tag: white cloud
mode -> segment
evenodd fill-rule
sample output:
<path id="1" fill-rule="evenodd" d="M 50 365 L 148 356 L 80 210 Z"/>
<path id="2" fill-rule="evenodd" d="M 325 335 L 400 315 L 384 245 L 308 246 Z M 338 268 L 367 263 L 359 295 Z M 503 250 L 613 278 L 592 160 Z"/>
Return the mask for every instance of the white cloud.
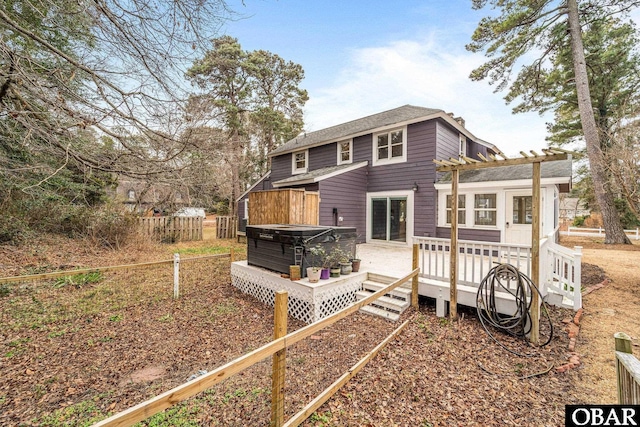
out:
<path id="1" fill-rule="evenodd" d="M 468 77 L 471 70 L 481 64 L 485 58 L 480 54 L 469 53 L 459 46 L 454 47 L 441 44 L 433 34 L 420 40 L 408 40 L 396 41 L 383 46 L 353 50 L 344 65 L 327 85 L 311 91 L 305 114 L 308 131 L 316 130 L 407 104 L 441 109 L 463 117 L 469 130 L 475 135 L 496 145 L 509 155 L 515 155 L 521 150 L 539 150 L 547 145 L 544 140 L 546 133 L 545 121 L 535 113 L 512 115 L 510 106 L 505 105 L 502 93 L 492 93 L 493 88 L 485 82 L 472 82 Z"/>

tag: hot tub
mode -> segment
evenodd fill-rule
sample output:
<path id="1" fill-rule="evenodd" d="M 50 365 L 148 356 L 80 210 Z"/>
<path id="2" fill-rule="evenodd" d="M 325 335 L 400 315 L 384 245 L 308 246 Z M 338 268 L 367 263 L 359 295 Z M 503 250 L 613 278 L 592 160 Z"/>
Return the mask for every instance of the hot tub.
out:
<path id="1" fill-rule="evenodd" d="M 346 252 L 353 254 L 357 236 L 355 227 L 336 227 L 305 225 L 273 224 L 265 225 L 251 225 L 246 227 L 247 247 L 247 264 L 264 268 L 281 273 L 288 274 L 290 265 L 299 265 L 301 269 L 301 276 L 305 277 L 310 258 L 309 250 L 316 245 L 323 245 L 328 254 L 336 245 Z"/>

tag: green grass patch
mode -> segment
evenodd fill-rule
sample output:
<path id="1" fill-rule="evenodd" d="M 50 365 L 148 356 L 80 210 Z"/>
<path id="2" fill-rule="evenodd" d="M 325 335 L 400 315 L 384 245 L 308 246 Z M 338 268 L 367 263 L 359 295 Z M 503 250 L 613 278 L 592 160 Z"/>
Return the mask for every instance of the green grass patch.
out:
<path id="1" fill-rule="evenodd" d="M 189 404 L 181 403 L 170 408 L 149 418 L 143 422 L 133 425 L 136 427 L 198 427 L 202 425 L 197 419 L 197 414 L 201 411 L 197 403 L 193 403 Z"/>
<path id="2" fill-rule="evenodd" d="M 224 301 L 219 303 L 214 306 L 212 311 L 214 317 L 218 316 L 222 316 L 234 313 L 240 309 L 231 301 Z"/>
<path id="3" fill-rule="evenodd" d="M 230 247 L 214 246 L 202 246 L 204 247 L 183 248 L 176 250 L 177 253 L 187 255 L 204 255 L 227 254 L 230 252 Z"/>
<path id="4" fill-rule="evenodd" d="M 100 282 L 103 278 L 103 274 L 98 271 L 81 274 L 65 276 L 56 279 L 54 283 L 54 287 L 61 288 L 67 286 L 72 286 L 78 288 L 91 284 Z"/>
<path id="5" fill-rule="evenodd" d="M 33 424 L 43 427 L 57 427 L 76 426 L 81 427 L 90 426 L 107 417 L 108 414 L 103 413 L 96 405 L 94 401 L 89 400 L 80 402 L 76 404 L 57 410 L 52 414 L 46 415 L 38 419 L 32 420 Z"/>

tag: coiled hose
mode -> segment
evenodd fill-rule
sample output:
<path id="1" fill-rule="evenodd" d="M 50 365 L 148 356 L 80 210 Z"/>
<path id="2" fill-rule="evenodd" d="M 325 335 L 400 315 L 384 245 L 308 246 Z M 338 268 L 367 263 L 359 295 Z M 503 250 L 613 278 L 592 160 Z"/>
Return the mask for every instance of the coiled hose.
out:
<path id="1" fill-rule="evenodd" d="M 527 299 L 527 296 L 537 292 L 542 302 L 541 310 L 549 326 L 549 337 L 541 346 L 549 344 L 553 335 L 553 325 L 545 303 L 538 289 L 529 278 L 512 265 L 507 263 L 497 265 L 491 269 L 481 282 L 478 289 L 476 305 L 479 318 L 484 329 L 492 339 L 506 350 L 517 355 L 521 355 L 509 349 L 499 342 L 490 331 L 488 326 L 507 334 L 527 340 L 527 336 L 531 330 L 531 317 L 530 312 L 531 298 Z M 498 313 L 496 301 L 497 292 L 507 292 L 515 298 L 516 310 L 511 316 Z M 516 281 L 515 291 L 510 285 Z"/>

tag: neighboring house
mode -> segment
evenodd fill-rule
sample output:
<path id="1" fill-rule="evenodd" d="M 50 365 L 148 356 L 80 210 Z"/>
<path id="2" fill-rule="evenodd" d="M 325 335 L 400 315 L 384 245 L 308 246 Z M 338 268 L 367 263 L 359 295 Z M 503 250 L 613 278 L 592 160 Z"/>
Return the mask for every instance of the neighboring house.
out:
<path id="1" fill-rule="evenodd" d="M 560 208 L 559 215 L 560 219 L 568 220 L 572 220 L 576 217 L 582 216 L 586 216 L 590 215 L 590 211 L 579 198 L 572 197 L 568 197 L 568 195 L 563 194 L 560 198 Z"/>
<path id="2" fill-rule="evenodd" d="M 497 147 L 476 137 L 466 128 L 463 120 L 441 110 L 407 105 L 335 126 L 301 135 L 271 152 L 271 170 L 237 200 L 241 231 L 246 224 L 248 194 L 252 191 L 286 188 L 302 188 L 320 193 L 319 224 L 356 227 L 361 241 L 391 242 L 410 245 L 413 236 L 450 237 L 449 212 L 451 185 L 447 174 L 437 173 L 433 160 L 466 157 L 478 159 L 478 153 L 486 157 L 501 152 Z M 531 165 L 469 171 L 460 174 L 459 238 L 493 242 L 531 242 Z M 571 160 L 542 163 L 543 235 L 557 227 L 559 193 L 568 191 L 571 183 Z"/>
<path id="3" fill-rule="evenodd" d="M 118 201 L 122 202 L 129 211 L 143 215 L 156 214 L 182 207 L 190 205 L 190 201 L 189 194 L 186 188 L 177 187 L 168 184 L 152 183 L 136 180 L 121 178 L 118 179 L 118 185 L 116 189 L 116 197 Z"/>

